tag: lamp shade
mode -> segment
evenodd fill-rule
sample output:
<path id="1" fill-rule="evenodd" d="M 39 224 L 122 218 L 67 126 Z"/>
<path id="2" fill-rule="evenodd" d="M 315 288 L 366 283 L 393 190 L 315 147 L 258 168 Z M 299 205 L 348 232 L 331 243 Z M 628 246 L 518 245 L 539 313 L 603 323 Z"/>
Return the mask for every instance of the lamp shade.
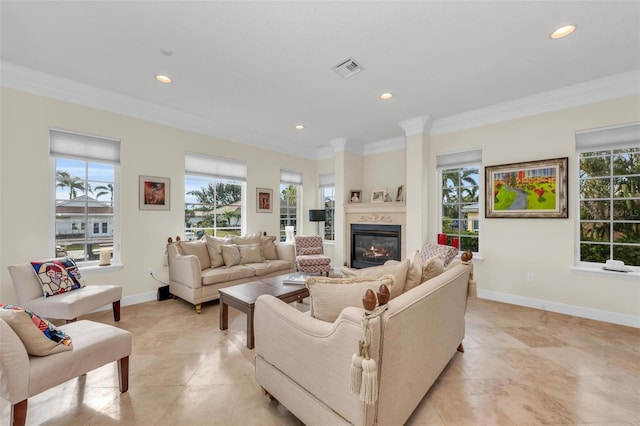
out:
<path id="1" fill-rule="evenodd" d="M 323 208 L 322 210 L 309 210 L 309 221 L 314 222 L 324 222 L 326 219 L 326 212 Z"/>

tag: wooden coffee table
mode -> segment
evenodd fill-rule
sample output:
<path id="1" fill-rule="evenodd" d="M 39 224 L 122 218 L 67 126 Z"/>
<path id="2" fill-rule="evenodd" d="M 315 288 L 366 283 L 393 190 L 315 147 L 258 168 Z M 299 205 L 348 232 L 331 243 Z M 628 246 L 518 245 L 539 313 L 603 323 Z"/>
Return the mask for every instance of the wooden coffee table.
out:
<path id="1" fill-rule="evenodd" d="M 258 297 L 266 294 L 271 295 L 287 303 L 301 300 L 309 296 L 308 290 L 305 285 L 291 284 L 283 284 L 282 280 L 290 274 L 264 279 L 224 288 L 219 290 L 220 296 L 220 330 L 226 330 L 228 327 L 228 306 L 231 306 L 247 315 L 247 346 L 250 350 L 254 348 L 254 326 L 253 322 L 254 316 L 255 303 Z"/>

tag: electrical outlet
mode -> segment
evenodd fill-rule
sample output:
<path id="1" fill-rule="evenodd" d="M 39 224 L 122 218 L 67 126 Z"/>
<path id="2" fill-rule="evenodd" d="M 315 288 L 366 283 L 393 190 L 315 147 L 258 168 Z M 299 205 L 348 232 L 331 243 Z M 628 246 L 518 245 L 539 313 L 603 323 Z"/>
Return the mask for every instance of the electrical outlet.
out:
<path id="1" fill-rule="evenodd" d="M 149 276 L 153 276 L 153 269 L 148 269 L 148 272 Z"/>
<path id="2" fill-rule="evenodd" d="M 534 281 L 534 273 L 532 272 L 528 272 L 527 275 L 527 281 L 532 282 Z"/>

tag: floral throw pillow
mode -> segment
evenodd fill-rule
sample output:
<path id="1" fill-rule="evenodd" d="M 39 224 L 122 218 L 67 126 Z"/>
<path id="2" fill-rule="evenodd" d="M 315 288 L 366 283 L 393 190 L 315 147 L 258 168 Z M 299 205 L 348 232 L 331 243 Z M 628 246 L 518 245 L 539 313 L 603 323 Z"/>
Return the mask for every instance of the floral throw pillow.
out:
<path id="1" fill-rule="evenodd" d="M 42 285 L 44 297 L 47 297 L 81 288 L 86 285 L 74 260 L 69 258 L 61 258 L 44 261 L 30 262 Z"/>
<path id="2" fill-rule="evenodd" d="M 32 312 L 16 306 L 0 304 L 0 317 L 9 325 L 22 341 L 28 353 L 35 356 L 45 356 L 65 351 L 72 350 L 72 340 L 64 331 L 58 328 L 45 319 L 40 317 Z"/>

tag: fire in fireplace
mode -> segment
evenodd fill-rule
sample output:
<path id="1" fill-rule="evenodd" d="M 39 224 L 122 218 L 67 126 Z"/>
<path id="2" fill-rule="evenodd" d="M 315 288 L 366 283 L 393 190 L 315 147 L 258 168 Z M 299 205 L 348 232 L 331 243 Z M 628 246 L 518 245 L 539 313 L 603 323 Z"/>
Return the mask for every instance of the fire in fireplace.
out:
<path id="1" fill-rule="evenodd" d="M 351 245 L 350 262 L 352 268 L 364 268 L 383 264 L 388 260 L 400 260 L 401 248 L 401 225 L 371 225 L 351 224 Z"/>

